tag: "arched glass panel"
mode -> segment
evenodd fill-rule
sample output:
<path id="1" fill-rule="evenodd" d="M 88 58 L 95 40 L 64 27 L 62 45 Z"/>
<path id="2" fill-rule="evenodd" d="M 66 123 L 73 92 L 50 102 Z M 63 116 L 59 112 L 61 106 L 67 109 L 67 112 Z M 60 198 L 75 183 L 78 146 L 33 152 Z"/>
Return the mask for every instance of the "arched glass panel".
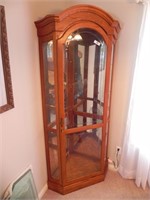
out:
<path id="1" fill-rule="evenodd" d="M 107 48 L 104 40 L 102 36 L 95 31 L 90 29 L 84 28 L 85 29 L 80 29 L 76 31 L 69 35 L 65 43 L 65 58 L 64 79 L 64 83 L 65 93 L 64 97 L 65 117 L 65 129 L 79 127 L 103 122 L 103 117 L 104 95 L 105 80 L 106 62 L 106 54 Z"/>
<path id="2" fill-rule="evenodd" d="M 76 31 L 69 35 L 65 43 L 65 49 L 64 82 L 64 97 L 65 119 L 65 129 L 68 129 L 92 125 L 99 123 L 103 123 L 104 92 L 105 83 L 106 61 L 106 50 L 107 50 L 105 42 L 101 35 L 95 31 L 90 29 L 84 28 Z M 91 173 L 95 173 L 101 171 L 101 152 L 102 136 L 103 128 L 96 128 L 96 129 L 91 126 L 90 129 L 82 130 L 66 135 L 66 170 L 67 180 L 69 181 L 86 176 L 90 175 Z"/>

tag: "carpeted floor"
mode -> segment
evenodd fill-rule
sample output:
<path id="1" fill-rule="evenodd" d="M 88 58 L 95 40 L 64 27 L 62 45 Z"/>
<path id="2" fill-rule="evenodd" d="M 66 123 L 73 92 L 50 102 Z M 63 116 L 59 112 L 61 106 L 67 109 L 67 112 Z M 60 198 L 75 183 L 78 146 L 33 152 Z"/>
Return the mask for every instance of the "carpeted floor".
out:
<path id="1" fill-rule="evenodd" d="M 74 192 L 70 193 L 66 195 L 62 195 L 50 190 L 49 189 L 43 197 L 42 200 L 150 200 L 150 188 L 147 188 L 144 190 L 136 186 L 133 180 L 127 180 L 122 178 L 119 174 L 119 173 L 111 169 L 109 169 L 104 182 L 99 183 Z"/>

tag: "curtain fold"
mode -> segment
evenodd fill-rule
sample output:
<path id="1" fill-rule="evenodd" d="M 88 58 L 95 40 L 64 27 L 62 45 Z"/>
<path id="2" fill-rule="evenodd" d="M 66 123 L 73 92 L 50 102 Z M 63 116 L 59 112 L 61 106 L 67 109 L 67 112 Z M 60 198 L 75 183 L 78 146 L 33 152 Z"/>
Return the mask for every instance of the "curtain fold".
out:
<path id="1" fill-rule="evenodd" d="M 120 174 L 125 178 L 131 179 L 135 179 L 135 181 L 138 187 L 142 186 L 144 189 L 148 183 L 150 187 L 150 0 L 144 0 L 143 6 L 144 6 L 143 16 L 139 38 L 139 41 L 136 60 L 131 95 L 129 107 L 128 116 L 126 127 L 124 142 L 120 164 L 119 169 Z"/>

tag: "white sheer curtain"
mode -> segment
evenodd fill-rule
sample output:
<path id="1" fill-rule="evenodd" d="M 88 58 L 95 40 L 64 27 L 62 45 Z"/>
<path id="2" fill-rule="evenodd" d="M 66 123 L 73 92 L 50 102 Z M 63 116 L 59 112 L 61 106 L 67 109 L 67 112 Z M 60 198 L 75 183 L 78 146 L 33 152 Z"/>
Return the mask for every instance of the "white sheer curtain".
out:
<path id="1" fill-rule="evenodd" d="M 131 96 L 128 114 L 128 118 L 126 128 L 124 143 L 119 169 L 120 174 L 125 178 L 135 179 L 137 186 L 141 186 L 145 188 L 147 184 L 150 186 L 150 0 L 142 0 L 144 8 L 143 17 L 139 39 L 138 49 L 137 53 L 137 57 L 134 74 L 132 88 Z"/>

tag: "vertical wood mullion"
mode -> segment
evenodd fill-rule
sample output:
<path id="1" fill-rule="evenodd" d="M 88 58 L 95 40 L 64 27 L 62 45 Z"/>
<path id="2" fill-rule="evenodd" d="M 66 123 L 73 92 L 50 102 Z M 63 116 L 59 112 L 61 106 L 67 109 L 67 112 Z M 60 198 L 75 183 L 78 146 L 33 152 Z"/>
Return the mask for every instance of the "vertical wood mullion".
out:
<path id="1" fill-rule="evenodd" d="M 88 63 L 89 59 L 88 61 L 89 57 L 89 46 L 85 46 L 85 50 L 84 65 L 84 82 L 83 95 L 85 99 L 87 98 L 87 94 L 88 84 Z M 85 100 L 83 104 L 83 112 L 87 112 L 87 100 Z M 83 124 L 84 126 L 87 122 L 87 120 L 85 116 L 83 119 Z"/>
<path id="2" fill-rule="evenodd" d="M 96 44 L 95 54 L 94 69 L 94 84 L 93 97 L 94 101 L 93 102 L 93 113 L 96 114 L 97 114 L 97 101 L 96 101 L 98 97 L 98 93 L 99 77 L 99 73 L 100 57 L 100 46 L 97 46 Z M 95 121 L 97 120 L 93 119 L 93 123 L 95 123 Z"/>
<path id="3" fill-rule="evenodd" d="M 69 59 L 68 66 L 68 70 L 67 74 L 68 78 L 68 87 L 69 87 L 67 96 L 68 100 L 68 116 L 67 116 L 68 118 L 69 124 L 67 128 L 72 128 L 74 125 L 74 116 L 73 112 L 74 100 L 75 89 L 74 85 L 75 81 L 75 67 L 74 50 L 75 52 L 74 46 L 74 42 L 71 42 L 73 43 L 69 45 L 68 58 Z M 68 148 L 69 152 L 72 152 L 73 150 L 73 136 L 67 136 L 68 140 Z"/>

